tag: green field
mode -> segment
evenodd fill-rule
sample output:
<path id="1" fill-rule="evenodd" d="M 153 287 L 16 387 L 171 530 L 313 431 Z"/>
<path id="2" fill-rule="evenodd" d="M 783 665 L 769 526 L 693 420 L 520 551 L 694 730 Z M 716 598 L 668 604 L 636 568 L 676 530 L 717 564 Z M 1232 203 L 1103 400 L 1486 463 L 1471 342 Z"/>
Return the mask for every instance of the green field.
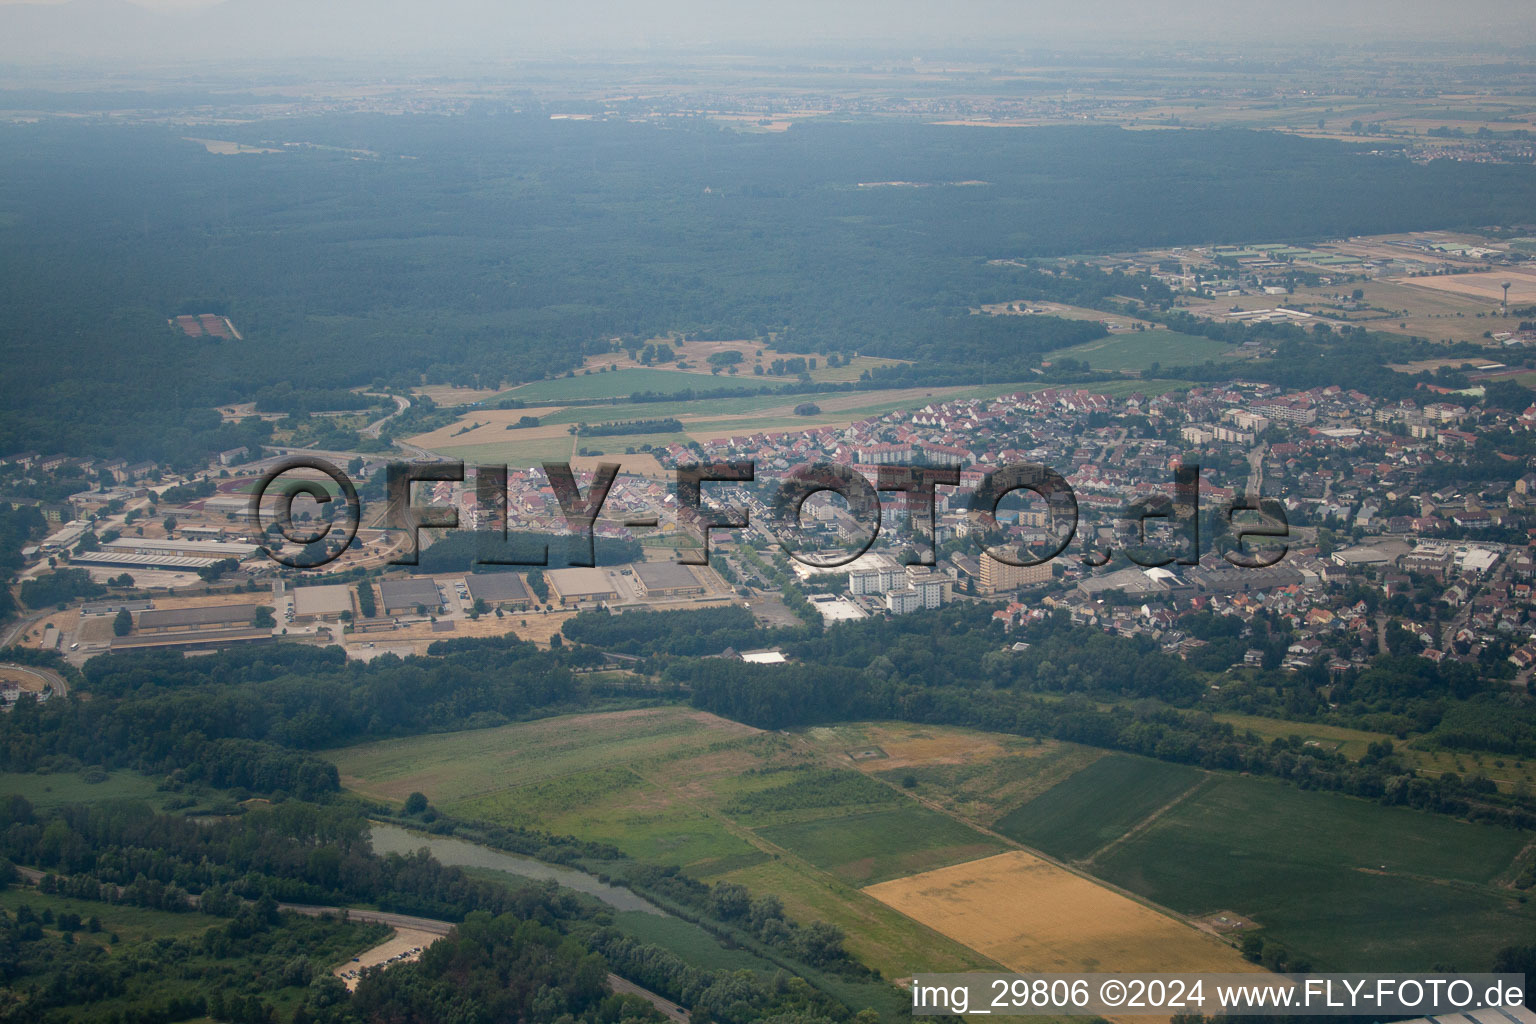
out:
<path id="1" fill-rule="evenodd" d="M 849 949 L 889 978 L 906 977 L 919 970 L 963 970 L 996 967 L 990 960 L 912 921 L 857 890 L 869 881 L 997 852 L 999 844 L 942 815 L 905 802 L 901 795 L 847 767 L 848 785 L 827 786 L 829 795 L 801 793 L 800 779 L 826 777 L 827 761 L 790 739 L 682 708 L 565 717 L 478 731 L 404 738 L 332 752 L 347 788 L 394 803 L 419 790 L 445 812 L 612 843 L 640 862 L 679 866 L 696 879 L 740 882 L 756 894 L 777 895 L 798 920 L 826 920 L 846 929 Z"/>
<path id="2" fill-rule="evenodd" d="M 529 403 L 543 403 L 618 398 L 649 391 L 669 394 L 689 390 L 704 390 L 733 386 L 724 376 L 640 367 L 622 369 L 609 372 L 596 372 L 534 382 L 510 389 L 503 396 Z M 489 404 L 494 406 L 498 400 L 492 400 Z"/>
<path id="3" fill-rule="evenodd" d="M 20 773 L 0 773 L 0 796 L 21 795 L 35 807 L 45 809 L 73 803 L 88 803 L 120 799 L 144 800 L 158 807 L 166 794 L 159 792 L 155 780 L 133 772 L 121 771 L 109 773 L 105 781 L 90 783 L 79 772 L 46 774 Z"/>
<path id="4" fill-rule="evenodd" d="M 1031 800 L 1091 764 L 1104 754 L 1100 750 L 1052 741 L 1034 744 L 1003 736 L 1003 741 L 1014 740 L 1015 751 L 998 757 L 957 764 L 940 762 L 879 771 L 877 762 L 872 765 L 879 777 L 894 784 L 916 781 L 915 792 L 970 820 L 990 825 L 1010 809 Z"/>
<path id="5" fill-rule="evenodd" d="M 1082 860 L 1196 786 L 1204 776 L 1195 768 L 1118 754 L 1104 757 L 1034 799 L 1001 817 L 993 827 L 1000 833 L 1019 842 L 1065 860 Z"/>
<path id="6" fill-rule="evenodd" d="M 670 950 L 697 967 L 707 970 L 753 970 L 772 974 L 777 968 L 774 964 L 743 948 L 728 948 L 702 927 L 677 917 L 636 911 L 614 913 L 614 927 L 637 940 Z"/>
<path id="7" fill-rule="evenodd" d="M 760 828 L 757 835 L 853 885 L 861 887 L 1003 852 L 1007 848 L 998 841 L 944 815 L 914 804 L 891 809 Z"/>
<path id="8" fill-rule="evenodd" d="M 1206 337 L 1159 329 L 1120 333 L 1052 353 L 1051 359 L 1069 358 L 1086 361 L 1095 371 L 1145 371 L 1155 363 L 1165 367 L 1202 364 L 1208 361 L 1234 358 L 1237 352 L 1234 346 Z"/>
<path id="9" fill-rule="evenodd" d="M 573 776 L 598 768 L 666 758 L 731 738 L 752 734 L 755 730 L 699 713 L 672 708 L 605 714 L 563 716 L 524 724 L 381 741 L 339 750 L 332 755 L 345 785 L 377 799 L 401 801 L 415 789 L 444 806 L 475 797 L 564 776 Z"/>
<path id="10" fill-rule="evenodd" d="M 0 907 L 12 913 L 25 904 L 40 913 L 45 909 L 52 910 L 54 915 L 72 912 L 84 920 L 96 917 L 102 929 L 96 933 L 84 932 L 78 937 L 83 941 L 99 941 L 105 943 L 109 935 L 116 934 L 121 942 L 132 943 L 198 934 L 219 923 L 220 919 L 197 913 L 179 913 L 76 899 L 44 893 L 30 887 L 13 887 L 0 891 Z"/>
<path id="11" fill-rule="evenodd" d="M 1460 822 L 1447 817 L 1388 807 L 1332 793 L 1305 792 L 1271 780 L 1221 775 L 1100 861 L 1094 871 L 1108 880 L 1191 916 L 1228 910 L 1255 920 L 1269 937 L 1311 961 L 1314 969 L 1411 970 L 1450 964 L 1462 969 L 1487 969 L 1499 947 L 1536 940 L 1536 910 L 1495 884 L 1531 837 L 1528 833 Z"/>
<path id="12" fill-rule="evenodd" d="M 520 465 L 551 459 L 565 459 L 579 446 L 611 456 L 622 456 L 627 451 L 698 439 L 706 441 L 763 432 L 778 433 L 844 424 L 900 410 L 916 409 L 932 402 L 972 398 L 985 398 L 1042 388 L 1040 384 L 999 383 L 991 385 L 867 391 L 826 395 L 752 395 L 743 397 L 573 406 L 540 417 L 543 425 L 560 425 L 679 418 L 684 426 L 681 432 L 604 436 L 576 439 L 564 434 L 553 438 L 531 438 L 516 430 L 505 431 L 505 440 L 472 444 L 437 443 L 433 450 L 466 461 Z M 793 414 L 795 404 L 808 401 L 821 405 L 822 413 L 807 417 Z M 541 383 L 554 385 L 643 372 L 627 370 L 612 373 Z M 704 381 L 712 379 L 669 371 L 647 371 Z M 1107 393 L 1127 382 L 1118 380 L 1100 388 Z M 460 422 L 466 426 L 476 422 L 472 409 Z M 537 400 L 559 401 L 556 396 Z"/>

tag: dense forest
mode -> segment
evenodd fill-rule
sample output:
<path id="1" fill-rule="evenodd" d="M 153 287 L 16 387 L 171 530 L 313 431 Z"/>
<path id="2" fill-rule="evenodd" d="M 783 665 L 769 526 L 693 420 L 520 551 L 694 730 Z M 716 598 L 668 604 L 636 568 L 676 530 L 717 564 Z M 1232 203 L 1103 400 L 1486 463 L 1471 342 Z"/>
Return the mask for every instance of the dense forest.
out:
<path id="1" fill-rule="evenodd" d="M 1290 239 L 1536 220 L 1536 189 L 1519 167 L 1438 162 L 1423 167 L 1340 143 L 1253 132 L 1133 132 L 1083 127 L 1004 132 L 894 123 L 798 125 L 787 133 L 741 134 L 710 124 L 581 123 L 505 113 L 456 117 L 307 117 L 221 127 L 235 142 L 302 144 L 268 156 L 217 157 L 171 128 L 54 121 L 0 127 L 0 331 L 11 359 L 0 389 L 0 451 L 31 448 L 188 461 L 254 440 L 247 426 L 220 422 L 212 406 L 241 399 L 296 412 L 367 405 L 347 387 L 437 381 L 483 385 L 553 376 L 620 340 L 680 331 L 703 337 L 773 338 L 785 352 L 863 352 L 924 360 L 922 368 L 887 371 L 892 384 L 1018 374 L 1039 353 L 1089 337 L 1097 327 L 1045 317 L 984 319 L 966 315 L 978 303 L 1016 300 L 1024 287 L 1065 300 L 1091 301 L 1107 288 L 1154 301 L 1154 283 L 1051 275 L 987 261 L 1161 245 Z M 184 337 L 166 319 L 205 311 L 230 316 L 245 340 Z M 859 187 L 894 180 L 930 187 Z"/>
<path id="2" fill-rule="evenodd" d="M 479 881 L 420 854 L 378 856 L 371 852 L 363 807 L 290 801 L 202 823 L 131 800 L 38 809 L 19 796 L 0 802 L 0 889 L 15 881 L 14 862 L 45 870 L 35 895 L 23 894 L 14 912 L 0 908 L 0 974 L 6 1019 L 22 1024 L 185 1020 L 205 1016 L 245 1024 L 351 1024 L 542 1020 L 589 1024 L 655 1022 L 660 1015 L 640 997 L 614 995 L 606 978 L 610 969 L 689 1003 L 704 1017 L 729 1024 L 777 1018 L 802 1024 L 836 1024 L 856 1019 L 852 1010 L 807 984 L 689 966 L 672 952 L 624 936 L 613 929 L 611 913 L 595 901 L 544 881 L 516 884 Z M 325 907 L 365 903 L 396 912 L 460 922 L 454 934 L 430 946 L 417 963 L 367 970 L 352 996 L 330 972 L 331 965 L 386 938 L 390 929 L 329 916 L 307 917 L 279 909 L 279 901 Z M 784 920 L 774 901 L 732 902 L 730 893 L 705 893 L 721 904 L 720 913 L 805 932 L 800 946 L 833 962 L 843 961 L 840 933 Z M 123 940 L 108 928 L 126 906 L 187 919 L 174 935 Z"/>

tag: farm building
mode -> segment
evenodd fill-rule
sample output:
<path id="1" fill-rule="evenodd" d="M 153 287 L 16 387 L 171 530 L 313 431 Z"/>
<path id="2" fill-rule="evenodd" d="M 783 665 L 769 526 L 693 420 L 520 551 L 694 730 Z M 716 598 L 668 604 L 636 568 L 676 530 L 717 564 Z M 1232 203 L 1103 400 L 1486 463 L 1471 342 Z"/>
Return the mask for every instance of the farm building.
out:
<path id="1" fill-rule="evenodd" d="M 379 583 L 378 588 L 384 612 L 388 614 L 414 613 L 420 607 L 433 614 L 442 611 L 442 599 L 436 584 L 429 579 L 414 579 L 386 580 Z"/>
<path id="2" fill-rule="evenodd" d="M 634 571 L 639 596 L 653 598 L 669 598 L 706 593 L 706 588 L 690 566 L 671 562 L 657 562 L 635 564 Z"/>
<path id="3" fill-rule="evenodd" d="M 560 605 L 566 605 L 615 600 L 617 596 L 612 584 L 603 570 L 592 568 L 566 568 L 550 570 L 546 575 L 552 594 Z"/>
<path id="4" fill-rule="evenodd" d="M 351 590 L 344 585 L 322 585 L 295 588 L 293 592 L 294 617 L 296 621 L 335 620 L 344 612 L 352 611 Z"/>
<path id="5" fill-rule="evenodd" d="M 482 601 L 493 607 L 500 606 L 511 608 L 523 608 L 532 604 L 532 596 L 520 576 L 511 572 L 473 574 L 465 581 L 473 601 Z"/>
<path id="6" fill-rule="evenodd" d="M 175 609 L 151 610 L 142 611 L 137 618 L 137 628 L 142 633 L 162 633 L 209 630 L 225 630 L 237 627 L 249 627 L 255 618 L 257 606 L 252 604 L 235 604 Z"/>

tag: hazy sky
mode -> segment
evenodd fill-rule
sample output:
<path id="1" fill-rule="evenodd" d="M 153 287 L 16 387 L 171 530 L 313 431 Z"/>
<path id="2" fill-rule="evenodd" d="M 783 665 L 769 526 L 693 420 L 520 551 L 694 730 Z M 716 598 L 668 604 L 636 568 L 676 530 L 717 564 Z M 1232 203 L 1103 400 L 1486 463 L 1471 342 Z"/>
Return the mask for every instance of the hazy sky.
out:
<path id="1" fill-rule="evenodd" d="M 0 52 L 132 49 L 153 44 L 205 43 L 213 37 L 246 54 L 324 53 L 327 47 L 375 52 L 449 48 L 536 49 L 543 46 L 643 49 L 671 46 L 802 46 L 812 44 L 866 43 L 913 48 L 960 45 L 1008 47 L 1099 39 L 1237 47 L 1306 41 L 1332 46 L 1402 39 L 1480 41 L 1504 45 L 1536 45 L 1536 21 L 1531 0 L 1007 0 L 558 0 L 136 0 L 45 0 L 45 4 L 0 0 L 0 34 L 14 37 Z"/>

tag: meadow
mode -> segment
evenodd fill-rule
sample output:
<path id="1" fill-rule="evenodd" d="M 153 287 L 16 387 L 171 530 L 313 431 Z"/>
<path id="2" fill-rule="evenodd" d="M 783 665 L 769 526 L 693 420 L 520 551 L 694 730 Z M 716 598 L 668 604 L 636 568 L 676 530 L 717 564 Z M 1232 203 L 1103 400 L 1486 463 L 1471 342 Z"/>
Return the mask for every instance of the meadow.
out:
<path id="1" fill-rule="evenodd" d="M 1033 739 L 952 727 L 912 725 L 908 723 L 880 722 L 817 727 L 805 731 L 799 738 L 827 756 L 836 757 L 890 784 L 902 786 L 919 799 L 976 823 L 989 825 L 1014 807 L 1029 801 L 1104 756 L 1104 751 L 1056 741 Z"/>
<path id="2" fill-rule="evenodd" d="M 644 367 L 637 367 L 605 372 L 579 373 L 571 376 L 532 382 L 500 392 L 499 399 L 509 398 L 528 403 L 545 403 L 569 401 L 584 401 L 623 398 L 636 393 L 650 391 L 668 394 L 689 390 L 702 390 L 740 385 L 721 376 Z"/>
<path id="3" fill-rule="evenodd" d="M 1048 741 L 1038 742 L 972 730 L 893 723 L 859 723 L 806 730 L 802 737 L 823 750 L 844 753 L 849 763 L 894 784 L 912 780 L 917 798 L 1049 855 L 1084 859 L 1085 871 L 1192 919 L 1228 911 L 1254 920 L 1261 934 L 1322 969 L 1400 969 L 1446 963 L 1482 970 L 1513 936 L 1536 935 L 1536 915 L 1506 885 L 1532 836 L 1328 793 L 1308 792 L 1270 780 L 1204 773 L 1187 767 Z M 1236 726 L 1280 738 L 1295 732 L 1357 757 L 1376 734 L 1223 715 Z M 1452 754 L 1408 749 L 1410 758 L 1453 768 Z M 1521 770 L 1510 761 L 1506 775 Z"/>
<path id="4" fill-rule="evenodd" d="M 412 791 L 422 791 L 440 805 L 449 806 L 483 794 L 496 794 L 513 788 L 609 766 L 663 760 L 684 751 L 696 751 L 722 740 L 755 734 L 757 730 L 704 713 L 674 708 L 656 708 L 612 713 L 564 716 L 491 729 L 436 734 L 364 744 L 337 751 L 334 755 L 344 785 L 372 798 L 400 802 Z"/>
<path id="5" fill-rule="evenodd" d="M 31 887 L 11 887 L 0 891 L 0 907 L 13 914 L 24 904 L 39 913 L 50 909 L 56 919 L 60 914 L 73 913 L 84 922 L 96 917 L 100 924 L 99 932 L 82 931 L 77 936 L 77 941 L 97 943 L 108 948 L 110 936 L 115 934 L 121 942 L 130 944 L 199 934 L 220 923 L 220 919 L 197 913 L 180 913 L 78 899 L 43 893 Z"/>
<path id="6" fill-rule="evenodd" d="M 800 799 L 801 780 L 826 770 L 826 761 L 789 737 L 764 733 L 688 709 L 663 708 L 637 712 L 570 716 L 485 730 L 398 739 L 333 752 L 345 786 L 364 795 L 396 802 L 419 790 L 441 809 L 454 815 L 531 826 L 612 843 L 640 862 L 682 866 L 690 875 L 710 882 L 731 881 L 780 898 L 795 918 L 835 923 L 847 931 L 849 948 L 888 977 L 906 977 L 917 971 L 987 969 L 997 964 L 862 894 L 855 882 L 998 851 L 997 842 L 940 814 L 908 803 L 890 787 L 848 772 L 855 786 L 830 799 Z"/>
<path id="7" fill-rule="evenodd" d="M 36 808 L 47 809 L 67 804 L 97 802 L 121 799 L 143 800 L 158 807 L 166 795 L 158 791 L 155 780 L 135 772 L 120 771 L 107 774 L 103 781 L 89 782 L 80 772 L 64 772 L 47 774 L 0 772 L 0 798 L 18 794 L 26 799 Z"/>
<path id="8" fill-rule="evenodd" d="M 1483 970 L 1512 936 L 1536 934 L 1536 913 L 1505 887 L 1529 835 L 1253 778 L 1221 774 L 1068 744 L 948 727 L 872 721 L 769 734 L 682 707 L 570 716 L 485 730 L 399 739 L 334 752 L 347 788 L 393 802 L 418 789 L 449 815 L 528 826 L 614 844 L 639 863 L 674 865 L 705 882 L 732 881 L 779 898 L 794 917 L 840 925 L 853 952 L 892 979 L 934 970 L 1092 968 L 1111 963 L 1166 968 L 1165 952 L 1193 969 L 1243 969 L 1231 945 L 1192 926 L 1192 920 L 1223 911 L 1250 919 L 1260 935 L 1321 970 L 1411 969 L 1447 964 Z M 1046 857 L 1080 862 L 1070 870 Z"/>
<path id="9" fill-rule="evenodd" d="M 1214 339 L 1162 329 L 1114 333 L 1106 337 L 1052 353 L 1051 360 L 1068 358 L 1086 361 L 1093 370 L 1118 372 L 1129 371 L 1144 372 L 1157 363 L 1164 367 L 1200 365 L 1208 361 L 1238 358 L 1235 346 Z"/>
<path id="10" fill-rule="evenodd" d="M 911 803 L 892 809 L 762 828 L 757 835 L 854 885 L 864 886 L 998 853 L 1005 849 L 1001 843 L 953 819 Z"/>
<path id="11" fill-rule="evenodd" d="M 886 389 L 817 395 L 763 394 L 729 398 L 681 399 L 639 403 L 622 401 L 640 387 L 617 385 L 629 373 L 667 373 L 692 380 L 664 390 L 752 385 L 749 380 L 727 381 L 674 371 L 624 370 L 538 383 L 527 387 L 562 385 L 572 391 L 590 391 L 590 399 L 613 398 L 613 403 L 542 407 L 522 410 L 472 409 L 450 426 L 406 439 L 412 444 L 468 461 L 524 465 L 551 458 L 565 459 L 578 447 L 613 455 L 676 443 L 702 442 L 752 434 L 800 431 L 826 426 L 839 427 L 894 411 L 916 409 L 933 402 L 990 397 L 1041 388 L 1040 384 L 1001 383 L 981 386 Z M 572 425 L 672 418 L 681 421 L 681 431 L 574 438 L 568 431 Z M 526 401 L 539 403 L 578 400 L 576 394 L 557 397 L 541 392 L 528 395 Z M 538 416 L 540 426 L 507 430 L 507 424 L 528 413 Z M 821 410 L 810 417 L 794 413 L 795 407 L 809 401 Z M 606 381 L 608 394 L 604 394 L 596 381 Z M 522 398 L 521 388 L 508 393 Z"/>
<path id="12" fill-rule="evenodd" d="M 1102 758 L 1037 797 L 1000 818 L 993 827 L 1003 835 L 1064 860 L 1083 860 L 1197 786 L 1205 776 L 1195 768 L 1116 754 Z"/>
<path id="13" fill-rule="evenodd" d="M 1408 970 L 1451 964 L 1464 969 L 1486 969 L 1497 950 L 1519 936 L 1536 934 L 1536 911 L 1498 884 L 1530 837 L 1524 833 L 1381 805 L 1337 794 L 1306 792 L 1266 779 L 1220 776 L 1096 863 L 1097 875 L 1190 916 L 1229 910 L 1255 921 L 1269 937 L 1311 961 L 1314 969 Z"/>

